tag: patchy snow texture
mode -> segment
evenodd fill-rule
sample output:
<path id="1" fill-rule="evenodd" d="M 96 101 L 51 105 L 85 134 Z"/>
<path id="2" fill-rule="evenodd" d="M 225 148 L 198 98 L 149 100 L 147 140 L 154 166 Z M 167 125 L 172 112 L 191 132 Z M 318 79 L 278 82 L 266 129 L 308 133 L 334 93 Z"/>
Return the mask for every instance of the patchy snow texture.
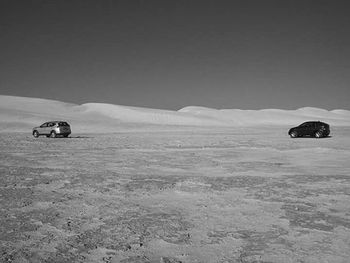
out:
<path id="1" fill-rule="evenodd" d="M 290 139 L 284 126 L 252 128 L 192 128 L 173 131 L 152 130 L 119 132 L 112 134 L 81 134 L 66 138 L 33 138 L 29 133 L 0 133 L 0 200 L 1 204 L 0 223 L 0 262 L 193 262 L 214 263 L 218 262 L 273 263 L 287 262 L 334 263 L 348 262 L 350 255 L 350 127 L 334 127 L 331 137 L 321 139 L 309 138 Z"/>
<path id="2" fill-rule="evenodd" d="M 99 103 L 89 103 L 81 105 L 70 104 L 62 102 L 50 100 L 31 98 L 7 96 L 0 96 L 0 131 L 25 131 L 44 122 L 49 120 L 62 119 L 68 121 L 73 126 L 74 131 L 83 132 L 104 132 L 119 131 L 125 127 L 129 128 L 134 127 L 139 129 L 148 125 L 159 125 L 217 127 L 228 127 L 266 125 L 290 125 L 295 126 L 307 120 L 319 120 L 327 122 L 332 126 L 350 126 L 350 111 L 342 110 L 337 110 L 329 111 L 321 109 L 308 107 L 295 110 L 263 109 L 263 110 L 215 109 L 191 106 L 175 111 L 133 107 Z"/>

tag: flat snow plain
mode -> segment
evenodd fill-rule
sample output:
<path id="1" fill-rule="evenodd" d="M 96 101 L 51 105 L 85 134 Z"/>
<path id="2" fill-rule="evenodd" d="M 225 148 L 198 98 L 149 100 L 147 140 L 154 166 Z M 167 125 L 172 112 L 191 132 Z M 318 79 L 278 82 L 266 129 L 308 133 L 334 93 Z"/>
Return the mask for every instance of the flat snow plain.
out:
<path id="1" fill-rule="evenodd" d="M 0 200 L 1 204 L 0 223 L 0 262 L 228 262 L 305 262 L 310 263 L 335 262 L 350 262 L 350 127 L 332 127 L 331 137 L 322 139 L 306 138 L 291 139 L 287 134 L 288 126 L 250 128 L 187 128 L 165 131 L 149 130 L 141 132 L 134 131 L 109 134 L 72 134 L 71 138 L 33 138 L 30 133 L 0 133 Z"/>

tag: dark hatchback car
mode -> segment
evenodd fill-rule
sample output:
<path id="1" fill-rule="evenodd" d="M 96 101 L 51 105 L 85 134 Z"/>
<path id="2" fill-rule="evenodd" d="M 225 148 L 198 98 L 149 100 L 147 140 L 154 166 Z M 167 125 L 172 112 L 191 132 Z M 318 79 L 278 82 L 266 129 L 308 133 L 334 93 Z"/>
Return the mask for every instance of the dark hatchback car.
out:
<path id="1" fill-rule="evenodd" d="M 323 137 L 327 137 L 330 133 L 330 126 L 326 123 L 318 121 L 309 121 L 303 123 L 296 127 L 291 128 L 288 133 L 292 138 L 300 137 L 305 136 L 309 136 L 319 138 Z"/>

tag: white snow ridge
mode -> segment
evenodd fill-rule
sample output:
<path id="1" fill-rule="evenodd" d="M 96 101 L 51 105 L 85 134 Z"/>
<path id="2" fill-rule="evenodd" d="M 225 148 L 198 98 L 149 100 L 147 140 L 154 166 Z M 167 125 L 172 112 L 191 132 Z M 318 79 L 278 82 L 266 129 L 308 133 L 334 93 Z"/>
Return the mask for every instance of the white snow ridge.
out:
<path id="1" fill-rule="evenodd" d="M 71 104 L 58 101 L 34 98 L 20 97 L 0 95 L 0 131 L 4 132 L 13 131 L 26 131 L 30 128 L 49 120 L 62 119 L 69 122 L 77 129 L 81 131 L 102 132 L 111 131 L 115 128 L 127 125 L 134 127 L 140 127 L 143 125 L 169 125 L 184 126 L 225 127 L 265 125 L 297 125 L 302 122 L 310 120 L 318 120 L 326 122 L 333 126 L 350 126 L 350 111 L 338 109 L 332 111 L 316 108 L 307 107 L 294 110 L 266 109 L 262 110 L 216 109 L 202 107 L 190 106 L 176 111 L 124 106 L 100 103 L 89 103 L 81 105 Z"/>

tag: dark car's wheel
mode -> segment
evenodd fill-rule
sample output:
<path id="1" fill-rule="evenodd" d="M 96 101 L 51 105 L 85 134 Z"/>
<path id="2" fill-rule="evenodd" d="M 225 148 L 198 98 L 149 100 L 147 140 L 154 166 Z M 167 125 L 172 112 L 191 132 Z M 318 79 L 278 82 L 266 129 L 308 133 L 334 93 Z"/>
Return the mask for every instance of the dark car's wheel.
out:
<path id="1" fill-rule="evenodd" d="M 40 137 L 39 136 L 39 132 L 35 130 L 33 133 L 33 136 L 36 138 Z"/>
<path id="2" fill-rule="evenodd" d="M 299 137 L 298 136 L 297 132 L 293 131 L 290 133 L 290 137 L 293 138 Z"/>
<path id="3" fill-rule="evenodd" d="M 317 138 L 321 138 L 323 136 L 321 131 L 317 131 L 315 134 L 316 139 Z"/>
<path id="4" fill-rule="evenodd" d="M 55 131 L 51 131 L 50 136 L 51 138 L 55 138 L 56 136 L 56 132 Z"/>

